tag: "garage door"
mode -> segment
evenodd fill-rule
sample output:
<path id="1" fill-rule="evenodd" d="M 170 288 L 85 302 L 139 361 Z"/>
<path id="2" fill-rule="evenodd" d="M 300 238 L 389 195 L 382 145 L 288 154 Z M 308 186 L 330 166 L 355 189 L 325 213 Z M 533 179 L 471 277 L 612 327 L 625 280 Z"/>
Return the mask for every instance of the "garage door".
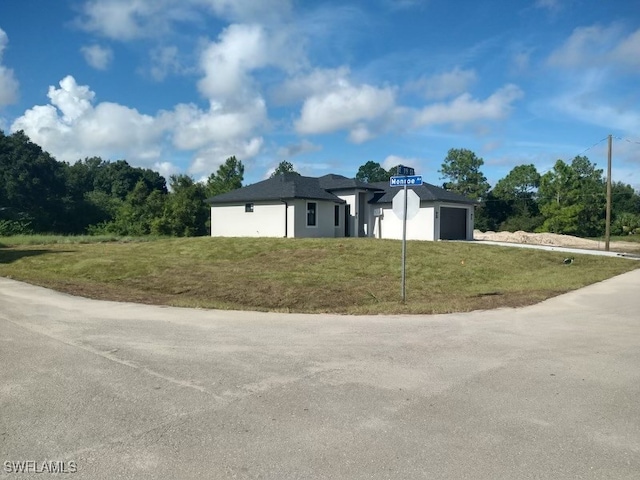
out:
<path id="1" fill-rule="evenodd" d="M 463 208 L 441 207 L 440 212 L 440 239 L 445 240 L 466 240 L 467 224 L 467 209 Z"/>

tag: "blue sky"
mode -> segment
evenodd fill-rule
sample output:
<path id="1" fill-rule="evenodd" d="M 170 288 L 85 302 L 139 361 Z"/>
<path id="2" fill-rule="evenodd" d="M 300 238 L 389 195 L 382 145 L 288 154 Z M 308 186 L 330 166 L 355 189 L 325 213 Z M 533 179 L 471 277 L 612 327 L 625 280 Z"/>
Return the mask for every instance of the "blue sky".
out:
<path id="1" fill-rule="evenodd" d="M 235 155 L 245 164 L 245 182 L 263 180 L 281 160 L 288 160 L 303 174 L 314 176 L 332 172 L 353 177 L 359 166 L 372 159 L 388 168 L 401 163 L 414 167 L 430 183 L 441 184 L 438 171 L 449 148 L 469 148 L 486 161 L 483 170 L 492 185 L 518 164 L 533 163 L 543 173 L 559 158 L 569 161 L 576 155 L 585 154 L 601 168 L 606 167 L 606 135 L 614 135 L 614 179 L 640 187 L 640 3 L 636 0 L 346 0 L 342 1 L 276 0 L 7 0 L 0 2 L 0 128 L 6 133 L 21 130 L 58 159 L 72 162 L 88 156 L 127 160 L 134 165 L 152 168 L 166 175 L 184 171 L 199 180 L 213 172 L 228 156 Z"/>

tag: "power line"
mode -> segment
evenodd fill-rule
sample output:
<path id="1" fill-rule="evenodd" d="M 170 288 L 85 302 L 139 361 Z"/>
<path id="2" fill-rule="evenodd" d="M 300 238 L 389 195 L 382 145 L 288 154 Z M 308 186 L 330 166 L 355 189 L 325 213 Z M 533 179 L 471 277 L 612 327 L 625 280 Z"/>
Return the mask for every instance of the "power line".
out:
<path id="1" fill-rule="evenodd" d="M 590 147 L 579 153 L 577 156 L 579 156 L 594 148 L 602 143 L 607 140 L 608 140 L 608 136 L 606 137 L 605 137 Z"/>
<path id="2" fill-rule="evenodd" d="M 596 147 L 603 143 L 603 142 L 608 140 L 608 136 L 607 136 L 597 142 L 596 143 L 580 152 L 573 157 L 574 158 L 578 156 L 582 156 L 583 154 Z M 553 166 L 548 168 L 541 171 L 540 173 L 543 174 L 548 172 L 552 170 L 554 168 Z M 572 161 L 567 157 L 563 159 L 559 159 L 566 163 L 570 163 Z"/>
<path id="3" fill-rule="evenodd" d="M 613 137 L 616 138 L 618 140 L 626 141 L 626 142 L 634 144 L 640 144 L 640 141 L 635 141 L 627 138 L 621 137 Z"/>

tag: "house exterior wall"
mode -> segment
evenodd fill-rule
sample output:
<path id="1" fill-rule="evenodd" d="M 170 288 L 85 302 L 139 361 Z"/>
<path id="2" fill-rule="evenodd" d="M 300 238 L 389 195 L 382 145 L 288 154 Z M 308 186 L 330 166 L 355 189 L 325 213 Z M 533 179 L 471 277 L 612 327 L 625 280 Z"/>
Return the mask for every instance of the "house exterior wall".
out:
<path id="1" fill-rule="evenodd" d="M 474 206 L 451 203 L 432 202 L 421 202 L 421 206 L 418 213 L 414 218 L 407 221 L 407 239 L 412 240 L 423 240 L 432 241 L 440 239 L 440 222 L 441 218 L 440 211 L 441 207 L 459 208 L 466 210 L 466 240 L 473 240 L 474 220 Z M 397 217 L 393 211 L 391 203 L 384 204 L 372 205 L 372 216 L 374 208 L 381 208 L 383 212 L 383 219 L 374 220 L 370 223 L 373 227 L 373 234 L 376 238 L 393 239 L 402 239 L 402 220 Z"/>
<path id="2" fill-rule="evenodd" d="M 434 225 L 435 207 L 432 203 L 430 204 L 423 202 L 419 211 L 415 217 L 407 221 L 407 240 L 434 240 Z M 383 217 L 375 223 L 373 235 L 379 238 L 390 239 L 402 239 L 403 221 L 397 217 L 393 211 L 391 203 L 375 205 L 375 208 L 382 208 L 383 212 Z"/>
<path id="3" fill-rule="evenodd" d="M 334 226 L 334 207 L 336 203 L 327 201 L 317 200 L 296 199 L 289 202 L 289 208 L 294 211 L 294 222 L 295 226 L 293 231 L 296 238 L 302 238 L 335 237 L 337 232 L 339 233 Z M 316 216 L 316 227 L 307 226 L 307 204 L 310 202 L 316 203 L 317 207 Z"/>
<path id="4" fill-rule="evenodd" d="M 253 212 L 245 212 L 245 203 L 230 205 L 216 205 L 211 207 L 211 236 L 216 237 L 285 237 L 285 204 L 281 202 L 253 202 L 254 208 Z M 288 234 L 292 236 L 291 218 L 288 218 Z M 291 212 L 287 212 L 288 217 L 292 217 Z"/>

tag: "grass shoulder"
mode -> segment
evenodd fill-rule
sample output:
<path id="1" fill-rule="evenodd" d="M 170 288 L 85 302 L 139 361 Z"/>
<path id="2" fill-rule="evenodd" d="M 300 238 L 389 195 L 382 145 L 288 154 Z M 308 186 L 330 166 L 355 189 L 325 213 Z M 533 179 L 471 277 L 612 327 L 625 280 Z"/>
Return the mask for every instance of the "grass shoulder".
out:
<path id="1" fill-rule="evenodd" d="M 92 298 L 191 307 L 293 312 L 361 314 L 397 313 L 444 313 L 527 305 L 640 267 L 640 262 L 616 258 L 577 255 L 572 265 L 563 265 L 563 253 L 456 242 L 407 242 L 407 304 L 401 304 L 400 297 L 401 246 L 399 241 L 370 239 L 267 239 L 198 237 L 194 238 L 105 239 L 97 241 L 14 242 L 0 238 L 0 275 Z"/>

